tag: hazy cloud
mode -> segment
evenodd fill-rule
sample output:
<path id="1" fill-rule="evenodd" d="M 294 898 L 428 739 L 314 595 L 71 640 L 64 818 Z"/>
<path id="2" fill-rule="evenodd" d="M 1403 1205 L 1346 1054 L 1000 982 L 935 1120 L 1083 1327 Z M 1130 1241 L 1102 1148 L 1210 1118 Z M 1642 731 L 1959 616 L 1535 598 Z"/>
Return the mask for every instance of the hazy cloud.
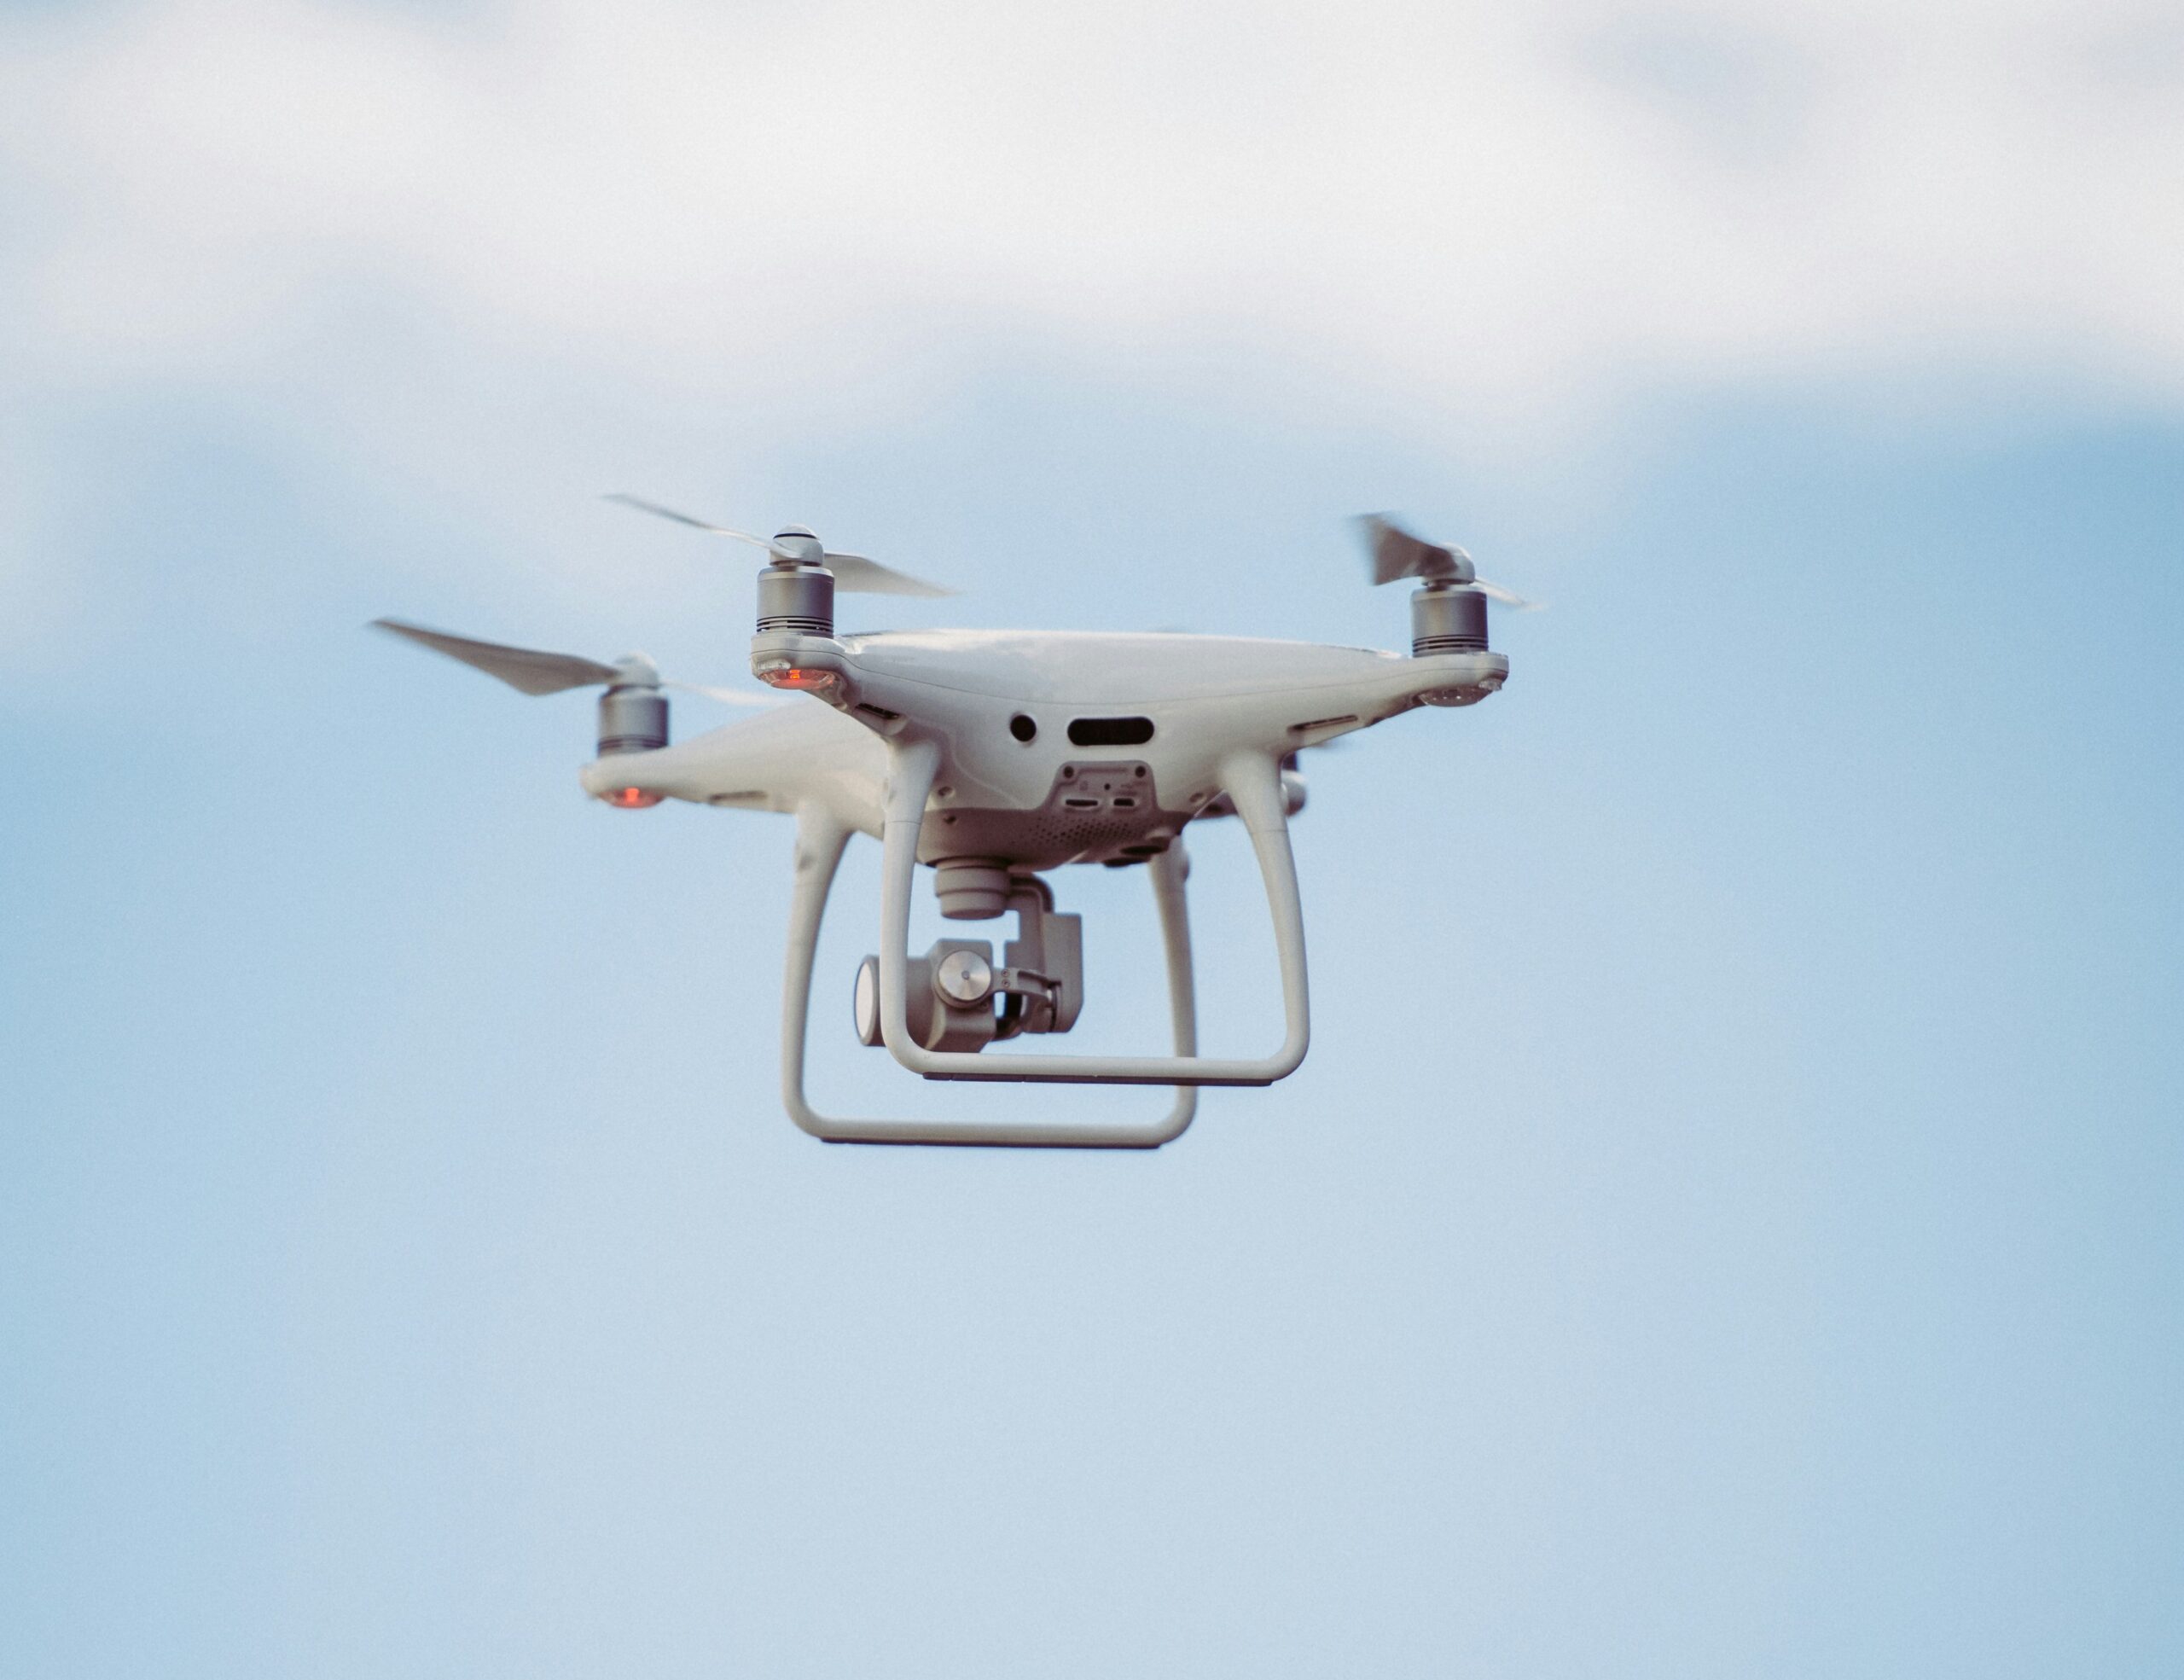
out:
<path id="1" fill-rule="evenodd" d="M 1519 5 L 1035 9 L 988 5 L 719 9 L 649 0 L 616 8 L 530 6 L 448 23 L 403 10 L 235 0 L 12 21 L 0 35 L 0 132 L 19 228 L 9 256 L 45 376 L 233 367 L 298 330 L 331 331 L 357 288 L 386 288 L 531 356 L 575 362 L 635 354 L 696 383 L 761 371 L 847 379 L 942 332 L 1157 345 L 1212 332 L 1400 385 L 1447 411 L 1490 418 L 1594 410 L 1636 381 L 1734 380 L 1909 355 L 2057 364 L 2168 396 L 2184 386 L 2184 314 L 2176 282 L 2184 104 L 2144 92 L 2164 70 L 2158 19 L 2071 5 L 1544 9 Z"/>
<path id="2" fill-rule="evenodd" d="M 1812 384 L 2023 389 L 2166 405 L 2184 397 L 2184 48 L 2164 12 L 2071 3 L 1614 7 L 1112 4 L 1067 10 L 974 3 L 717 8 L 660 0 L 439 12 L 282 0 L 195 1 L 10 15 L 0 25 L 0 427 L 17 441 L 0 495 L 5 632 L 20 648 L 69 608 L 71 553 L 101 538 L 62 503 L 107 469 L 56 417 L 177 392 L 251 414 L 398 494 L 437 496 L 524 544 L 574 574 L 596 567 L 562 531 L 569 485 L 619 473 L 667 492 L 774 443 L 929 408 L 936 392 L 1025 357 L 1176 389 L 1199 403 L 1394 411 L 1424 439 L 1545 460 L 1649 393 Z"/>

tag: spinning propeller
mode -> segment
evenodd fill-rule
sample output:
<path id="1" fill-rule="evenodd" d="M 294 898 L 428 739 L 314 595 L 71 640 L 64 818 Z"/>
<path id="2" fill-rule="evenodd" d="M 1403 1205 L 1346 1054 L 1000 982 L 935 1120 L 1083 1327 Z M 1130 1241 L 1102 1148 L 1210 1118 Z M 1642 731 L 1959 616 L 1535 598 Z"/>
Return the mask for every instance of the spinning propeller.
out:
<path id="1" fill-rule="evenodd" d="M 802 526 L 786 526 L 770 539 L 713 524 L 625 493 L 612 493 L 604 498 L 712 534 L 729 538 L 768 550 L 774 565 L 784 567 L 824 566 L 834 576 L 835 590 L 844 592 L 932 597 L 952 596 L 956 591 L 922 580 L 863 556 L 827 550 L 812 532 Z"/>
<path id="2" fill-rule="evenodd" d="M 1429 544 L 1381 515 L 1362 515 L 1356 520 L 1369 548 L 1368 569 L 1374 586 L 1414 577 L 1426 583 L 1441 582 L 1473 588 L 1496 602 L 1517 610 L 1533 610 L 1537 605 L 1501 586 L 1478 578 L 1470 557 L 1461 547 Z"/>
<path id="3" fill-rule="evenodd" d="M 663 679 L 653 660 L 640 653 L 624 655 L 613 666 L 578 655 L 526 648 L 453 635 L 397 619 L 380 618 L 371 624 L 484 671 L 529 695 L 540 696 L 584 687 L 671 689 L 697 694 L 725 704 L 757 706 L 775 703 L 775 696 L 733 689 L 705 686 Z"/>

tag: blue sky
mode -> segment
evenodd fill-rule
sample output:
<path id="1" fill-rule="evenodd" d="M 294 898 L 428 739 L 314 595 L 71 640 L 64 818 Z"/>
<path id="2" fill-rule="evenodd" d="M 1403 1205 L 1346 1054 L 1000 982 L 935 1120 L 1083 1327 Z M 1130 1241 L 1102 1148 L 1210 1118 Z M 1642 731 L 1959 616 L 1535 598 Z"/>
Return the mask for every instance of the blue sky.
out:
<path id="1" fill-rule="evenodd" d="M 0 1667 L 42 1674 L 2014 1674 L 2168 1672 L 2184 1659 L 2179 950 L 2184 398 L 2175 277 L 2175 30 L 2154 12 L 2018 9 L 1953 56 L 1946 9 L 1407 13 L 1179 34 L 1126 8 L 1083 28 L 959 9 L 909 22 L 636 7 L 611 38 L 576 14 L 268 5 L 29 9 L 1 23 L 0 648 L 9 662 L 0 861 Z M 787 519 L 968 592 L 903 621 L 1169 628 L 1399 643 L 1403 596 L 1365 588 L 1344 517 L 1397 508 L 1552 610 L 1496 622 L 1513 683 L 1472 712 L 1408 717 L 1313 759 L 1298 834 L 1315 966 L 1315 1049 L 1282 1086 L 1211 1096 L 1181 1143 L 1136 1159 L 827 1149 L 794 1131 L 772 1090 L 789 833 L 781 819 L 584 803 L 585 700 L 528 700 L 358 629 L 379 613 L 733 680 L 751 612 L 745 568 L 595 498 L 624 487 L 751 524 Z M 1193 839 L 1210 1045 L 1256 1049 L 1275 1007 L 1246 848 L 1218 828 Z M 929 1092 L 850 1041 L 843 999 L 878 908 L 858 846 L 822 946 L 816 1089 L 841 1107 L 1020 1104 L 1008 1091 Z M 1070 870 L 1056 887 L 1089 920 L 1092 1049 L 1158 1032 L 1142 881 Z"/>

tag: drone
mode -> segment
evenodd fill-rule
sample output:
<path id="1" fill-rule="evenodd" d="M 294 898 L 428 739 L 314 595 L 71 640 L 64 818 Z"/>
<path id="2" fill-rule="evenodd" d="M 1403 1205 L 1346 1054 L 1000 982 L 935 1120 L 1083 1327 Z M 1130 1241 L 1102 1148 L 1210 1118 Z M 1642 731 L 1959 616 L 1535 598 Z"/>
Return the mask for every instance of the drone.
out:
<path id="1" fill-rule="evenodd" d="M 466 663 L 531 696 L 599 687 L 596 755 L 579 772 L 584 792 L 616 810 L 650 809 L 666 800 L 793 815 L 796 834 L 782 1013 L 781 1101 L 797 1126 L 830 1143 L 1154 1149 L 1191 1125 L 1200 1087 L 1268 1086 L 1297 1070 L 1310 1045 L 1309 991 L 1303 912 L 1287 825 L 1306 801 L 1298 754 L 1414 709 L 1469 707 L 1503 688 L 1509 661 L 1488 645 L 1488 603 L 1532 604 L 1478 576 L 1463 549 L 1424 542 L 1383 515 L 1359 519 L 1374 584 L 1413 578 L 1410 653 L 1196 634 L 952 630 L 837 634 L 837 593 L 933 597 L 954 593 L 860 555 L 832 551 L 802 526 L 763 538 L 620 494 L 609 499 L 764 551 L 750 670 L 769 695 L 671 683 L 642 654 L 611 663 L 460 637 L 390 617 L 373 625 Z M 849 838 L 859 833 L 880 840 L 883 893 L 877 953 L 864 957 L 851 987 L 856 1037 L 927 1080 L 1172 1086 L 1173 1103 L 1159 1119 L 838 1118 L 815 1110 L 804 1090 L 810 990 L 823 912 Z M 1283 1003 L 1281 1043 L 1257 1059 L 1198 1055 L 1185 831 L 1192 823 L 1234 817 L 1249 834 L 1271 916 Z M 1072 1030 L 1084 1003 L 1082 916 L 1059 910 L 1047 874 L 1071 863 L 1147 868 L 1165 950 L 1173 1048 L 1168 1055 L 1025 1055 L 994 1046 Z M 942 918 L 963 923 L 1015 918 L 998 957 L 990 940 L 944 938 L 914 956 L 909 929 L 920 867 L 929 868 Z M 667 689 L 767 707 L 753 716 L 671 744 Z"/>

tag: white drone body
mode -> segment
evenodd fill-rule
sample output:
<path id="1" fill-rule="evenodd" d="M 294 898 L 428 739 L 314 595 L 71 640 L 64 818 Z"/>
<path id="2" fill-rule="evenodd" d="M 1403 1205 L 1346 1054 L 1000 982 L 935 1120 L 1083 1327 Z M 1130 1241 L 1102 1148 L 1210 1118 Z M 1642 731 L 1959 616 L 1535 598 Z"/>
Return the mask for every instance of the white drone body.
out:
<path id="1" fill-rule="evenodd" d="M 1413 654 L 1208 636 L 935 630 L 837 637 L 831 620 L 834 590 L 938 593 L 856 556 L 828 555 L 801 529 L 777 536 L 762 582 L 752 671 L 770 687 L 806 698 L 671 746 L 662 682 L 650 662 L 633 654 L 616 666 L 477 642 L 388 619 L 387 627 L 534 693 L 601 684 L 601 754 L 580 771 L 584 790 L 613 806 L 642 809 L 665 799 L 793 814 L 799 823 L 783 1005 L 782 1102 L 797 1125 L 828 1142 L 1084 1148 L 1158 1148 L 1189 1125 L 1200 1085 L 1267 1085 L 1297 1069 L 1310 1042 L 1309 997 L 1302 910 L 1287 824 L 1304 803 L 1296 753 L 1420 706 L 1467 706 L 1502 687 L 1509 664 L 1485 644 L 1485 598 L 1516 599 L 1476 580 L 1461 550 L 1433 547 L 1371 520 L 1376 581 L 1416 576 Z M 803 1087 L 810 989 L 823 909 L 848 837 L 856 832 L 880 840 L 884 889 L 878 953 L 858 973 L 855 995 L 857 1035 L 926 1079 L 1171 1085 L 1175 1102 L 1160 1118 L 1098 1123 L 832 1118 L 810 1107 Z M 1194 819 L 1239 816 L 1253 842 L 1273 921 L 1285 1015 L 1279 1044 L 1258 1059 L 1198 1055 L 1183 831 Z M 1083 1004 L 1079 918 L 1058 912 L 1044 871 L 1088 863 L 1147 867 L 1162 928 L 1170 997 L 1172 1052 L 1135 1056 L 1026 1055 L 990 1049 L 998 1041 L 1068 1031 Z M 973 921 L 1014 913 L 1019 930 L 997 962 L 987 942 L 944 939 L 917 956 L 908 949 L 913 892 L 918 866 L 931 866 L 944 917 Z"/>

